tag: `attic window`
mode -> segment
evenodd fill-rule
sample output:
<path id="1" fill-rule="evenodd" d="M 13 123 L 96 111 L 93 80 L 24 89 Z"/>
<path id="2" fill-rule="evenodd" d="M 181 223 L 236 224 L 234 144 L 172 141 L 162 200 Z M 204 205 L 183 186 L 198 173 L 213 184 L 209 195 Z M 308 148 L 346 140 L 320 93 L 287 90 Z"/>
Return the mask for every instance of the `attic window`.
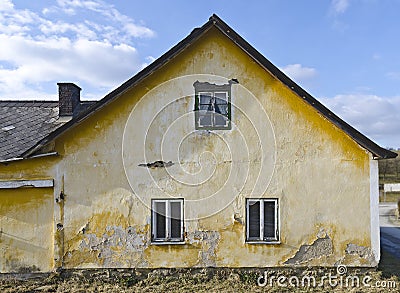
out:
<path id="1" fill-rule="evenodd" d="M 239 83 L 234 79 L 228 82 L 228 84 L 219 85 L 203 82 L 196 81 L 193 85 L 195 89 L 195 125 L 196 129 L 217 130 L 219 129 L 223 130 L 227 130 L 231 129 L 231 85 L 234 83 Z"/>
<path id="2" fill-rule="evenodd" d="M 166 200 L 159 199 L 155 200 L 152 200 L 152 243 L 181 243 L 184 241 L 183 236 L 184 227 L 183 226 L 183 199 Z"/>
<path id="3" fill-rule="evenodd" d="M 254 242 L 275 243 L 279 242 L 278 207 L 278 199 L 247 199 L 246 206 L 246 242 Z"/>

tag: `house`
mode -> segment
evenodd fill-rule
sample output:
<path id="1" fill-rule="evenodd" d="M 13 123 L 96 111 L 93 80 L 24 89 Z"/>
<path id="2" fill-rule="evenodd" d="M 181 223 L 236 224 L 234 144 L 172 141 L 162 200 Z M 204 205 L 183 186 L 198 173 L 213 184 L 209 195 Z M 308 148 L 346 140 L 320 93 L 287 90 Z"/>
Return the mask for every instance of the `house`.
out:
<path id="1" fill-rule="evenodd" d="M 364 267 L 376 266 L 380 258 L 378 211 L 378 160 L 395 157 L 394 153 L 380 147 L 338 117 L 286 76 L 217 16 L 213 15 L 202 27 L 194 29 L 188 36 L 154 62 L 96 103 L 88 105 L 79 101 L 80 88 L 71 83 L 59 83 L 60 103 L 0 104 L 2 113 L 11 113 L 0 118 L 0 254 L 0 272 L 37 271 L 45 272 L 60 268 L 117 268 L 332 266 L 340 264 Z M 24 115 L 33 109 L 35 113 Z"/>
<path id="2" fill-rule="evenodd" d="M 384 193 L 385 192 L 400 192 L 400 184 L 398 183 L 385 183 L 387 184 L 383 184 Z"/>

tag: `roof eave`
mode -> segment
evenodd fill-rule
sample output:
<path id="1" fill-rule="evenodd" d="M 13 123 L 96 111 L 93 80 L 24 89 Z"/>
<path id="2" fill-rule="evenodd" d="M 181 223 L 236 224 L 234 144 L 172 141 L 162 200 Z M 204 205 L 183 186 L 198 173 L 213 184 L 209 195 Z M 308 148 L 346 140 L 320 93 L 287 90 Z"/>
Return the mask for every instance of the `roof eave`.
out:
<path id="1" fill-rule="evenodd" d="M 0 160 L 1 165 L 2 164 L 6 164 L 18 161 L 29 159 L 41 158 L 44 157 L 56 156 L 60 155 L 56 152 L 48 152 L 50 153 L 46 153 L 34 155 L 26 157 L 17 157 L 6 159 Z"/>

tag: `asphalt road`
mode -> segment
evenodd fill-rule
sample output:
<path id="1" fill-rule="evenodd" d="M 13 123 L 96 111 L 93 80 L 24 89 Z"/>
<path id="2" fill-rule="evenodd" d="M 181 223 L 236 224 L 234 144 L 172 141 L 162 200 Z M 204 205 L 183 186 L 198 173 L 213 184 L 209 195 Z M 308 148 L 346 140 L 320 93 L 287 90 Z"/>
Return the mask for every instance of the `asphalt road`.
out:
<path id="1" fill-rule="evenodd" d="M 395 216 L 395 211 L 397 208 L 397 203 L 382 203 L 379 207 L 381 244 L 382 249 L 389 252 L 395 256 L 400 259 L 400 225 L 392 223 Z"/>

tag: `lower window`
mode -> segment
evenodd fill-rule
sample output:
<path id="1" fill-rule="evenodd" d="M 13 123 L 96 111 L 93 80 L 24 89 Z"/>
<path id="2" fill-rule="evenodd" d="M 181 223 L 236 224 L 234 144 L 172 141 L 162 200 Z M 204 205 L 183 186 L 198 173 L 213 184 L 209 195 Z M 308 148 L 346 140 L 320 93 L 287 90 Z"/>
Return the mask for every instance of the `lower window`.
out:
<path id="1" fill-rule="evenodd" d="M 158 199 L 156 200 L 152 200 L 152 242 L 180 242 L 184 240 L 183 235 L 184 228 L 183 227 L 183 199 L 179 199 L 167 200 Z"/>
<path id="2" fill-rule="evenodd" d="M 249 242 L 275 242 L 279 241 L 278 210 L 278 199 L 247 199 L 246 204 L 246 240 Z"/>

